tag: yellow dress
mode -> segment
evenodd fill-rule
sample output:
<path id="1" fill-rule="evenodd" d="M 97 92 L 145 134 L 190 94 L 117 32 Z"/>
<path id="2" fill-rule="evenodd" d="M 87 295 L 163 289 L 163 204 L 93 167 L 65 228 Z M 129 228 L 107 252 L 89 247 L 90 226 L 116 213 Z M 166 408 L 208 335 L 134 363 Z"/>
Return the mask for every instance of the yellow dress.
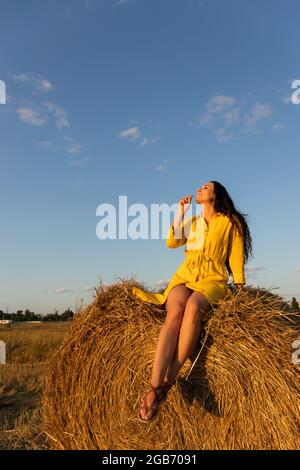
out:
<path id="1" fill-rule="evenodd" d="M 137 287 L 132 288 L 132 293 L 146 302 L 161 305 L 165 303 L 171 289 L 178 284 L 184 284 L 189 288 L 205 295 L 211 306 L 215 306 L 229 291 L 228 283 L 228 274 L 225 264 L 227 258 L 232 272 L 233 282 L 245 284 L 244 267 L 244 246 L 242 237 L 227 215 L 218 211 L 213 216 L 208 225 L 203 214 L 192 216 L 182 221 L 179 233 L 175 235 L 173 223 L 170 227 L 166 241 L 167 248 L 175 248 L 185 245 L 185 258 L 173 275 L 163 293 L 157 293 L 147 292 Z M 242 232 L 241 223 L 235 214 L 233 215 Z"/>

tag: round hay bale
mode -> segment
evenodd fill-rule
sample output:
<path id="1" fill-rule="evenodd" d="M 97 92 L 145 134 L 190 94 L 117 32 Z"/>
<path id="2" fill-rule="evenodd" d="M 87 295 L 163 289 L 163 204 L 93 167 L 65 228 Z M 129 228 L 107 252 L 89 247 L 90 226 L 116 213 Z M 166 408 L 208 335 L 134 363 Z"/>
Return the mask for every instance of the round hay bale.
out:
<path id="1" fill-rule="evenodd" d="M 153 423 L 145 424 L 138 421 L 138 398 L 149 382 L 159 330 L 166 316 L 165 305 L 158 306 L 144 302 L 132 294 L 131 289 L 135 286 L 145 289 L 144 285 L 132 279 L 117 281 L 105 289 L 97 288 L 93 302 L 76 315 L 68 332 L 50 363 L 42 400 L 45 420 L 45 430 L 50 438 L 54 449 L 101 449 L 108 450 L 133 449 L 177 450 L 192 449 L 299 449 L 300 419 L 300 400 L 299 365 L 292 361 L 292 342 L 300 338 L 296 314 L 288 313 L 286 304 L 281 297 L 266 290 L 249 287 L 237 292 L 233 289 L 208 316 L 204 335 L 179 373 L 176 384 L 169 393 L 167 401 L 160 406 L 158 418 Z"/>

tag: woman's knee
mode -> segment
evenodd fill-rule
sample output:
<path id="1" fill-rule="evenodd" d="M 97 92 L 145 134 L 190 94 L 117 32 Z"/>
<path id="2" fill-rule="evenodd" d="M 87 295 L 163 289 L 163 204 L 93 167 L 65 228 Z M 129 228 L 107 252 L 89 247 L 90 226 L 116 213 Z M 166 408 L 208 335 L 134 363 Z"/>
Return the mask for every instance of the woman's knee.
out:
<path id="1" fill-rule="evenodd" d="M 192 320 L 204 320 L 207 316 L 208 312 L 212 309 L 210 304 L 204 295 L 200 293 L 197 293 L 197 295 L 193 296 L 193 294 L 187 302 L 185 308 L 184 315 L 185 319 L 187 317 L 191 319 Z"/>
<path id="2" fill-rule="evenodd" d="M 186 304 L 193 291 L 184 285 L 180 284 L 181 285 L 174 286 L 171 290 L 168 296 L 166 303 L 166 309 L 167 313 L 166 320 L 167 325 L 175 326 L 177 327 L 181 325 L 183 318 Z"/>
<path id="3" fill-rule="evenodd" d="M 165 323 L 175 325 L 180 325 L 182 322 L 184 314 L 185 308 L 185 304 L 181 303 L 174 303 L 171 305 L 167 305 L 167 309 L 166 307 L 167 313 Z"/>

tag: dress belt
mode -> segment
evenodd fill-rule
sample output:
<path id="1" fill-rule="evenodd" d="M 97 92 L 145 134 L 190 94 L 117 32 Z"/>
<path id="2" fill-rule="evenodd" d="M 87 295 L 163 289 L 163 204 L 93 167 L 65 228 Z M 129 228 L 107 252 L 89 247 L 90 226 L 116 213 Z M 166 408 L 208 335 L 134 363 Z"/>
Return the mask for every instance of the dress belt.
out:
<path id="1" fill-rule="evenodd" d="M 213 261 L 213 257 L 212 259 L 205 251 L 201 250 L 187 250 L 186 253 L 186 257 L 188 257 L 190 252 L 193 256 L 193 258 L 190 262 L 189 265 L 193 268 L 199 267 L 200 268 L 199 273 L 196 274 L 195 281 L 197 280 L 198 276 L 200 276 L 201 272 L 201 263 L 203 259 L 209 262 L 209 261 Z M 209 268 L 208 266 L 208 270 L 209 272 Z"/>

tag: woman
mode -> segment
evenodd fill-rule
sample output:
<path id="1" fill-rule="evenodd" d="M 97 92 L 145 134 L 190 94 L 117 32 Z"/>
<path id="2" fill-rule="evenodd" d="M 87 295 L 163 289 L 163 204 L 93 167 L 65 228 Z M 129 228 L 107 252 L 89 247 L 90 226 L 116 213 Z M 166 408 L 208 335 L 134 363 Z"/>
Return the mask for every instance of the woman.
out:
<path id="1" fill-rule="evenodd" d="M 139 420 L 143 422 L 151 422 L 157 415 L 159 406 L 166 398 L 167 393 L 175 382 L 176 376 L 197 343 L 201 332 L 201 322 L 207 314 L 230 290 L 227 284 L 228 274 L 232 275 L 235 286 L 239 289 L 245 284 L 244 265 L 252 251 L 252 240 L 247 223 L 243 215 L 235 209 L 233 202 L 224 186 L 216 181 L 209 181 L 196 191 L 196 204 L 203 204 L 203 213 L 197 216 L 192 216 L 183 222 L 184 213 L 188 210 L 192 199 L 191 194 L 179 201 L 179 207 L 173 223 L 170 227 L 166 243 L 167 247 L 174 248 L 185 245 L 185 258 L 171 279 L 163 294 L 147 292 L 133 286 L 133 293 L 144 301 L 156 304 L 166 304 L 167 315 L 159 335 L 149 388 L 140 398 Z"/>

